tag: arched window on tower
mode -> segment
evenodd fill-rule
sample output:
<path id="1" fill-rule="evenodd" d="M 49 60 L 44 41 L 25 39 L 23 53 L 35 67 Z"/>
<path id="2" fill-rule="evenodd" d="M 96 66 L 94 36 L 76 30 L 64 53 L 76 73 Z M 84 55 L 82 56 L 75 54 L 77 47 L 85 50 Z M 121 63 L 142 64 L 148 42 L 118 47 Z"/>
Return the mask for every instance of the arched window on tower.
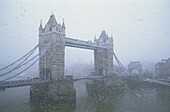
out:
<path id="1" fill-rule="evenodd" d="M 50 31 L 51 33 L 52 29 L 50 26 Z"/>

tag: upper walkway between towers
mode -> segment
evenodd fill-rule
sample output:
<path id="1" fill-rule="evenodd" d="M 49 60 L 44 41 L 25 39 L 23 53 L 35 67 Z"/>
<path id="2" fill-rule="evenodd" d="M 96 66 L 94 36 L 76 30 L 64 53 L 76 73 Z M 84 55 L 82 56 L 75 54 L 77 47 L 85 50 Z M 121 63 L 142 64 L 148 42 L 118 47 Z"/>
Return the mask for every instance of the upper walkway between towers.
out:
<path id="1" fill-rule="evenodd" d="M 65 40 L 65 46 L 73 47 L 80 48 L 89 49 L 93 50 L 98 48 L 107 49 L 107 47 L 99 45 L 98 44 L 91 41 L 85 41 L 77 39 L 70 38 L 66 37 Z"/>

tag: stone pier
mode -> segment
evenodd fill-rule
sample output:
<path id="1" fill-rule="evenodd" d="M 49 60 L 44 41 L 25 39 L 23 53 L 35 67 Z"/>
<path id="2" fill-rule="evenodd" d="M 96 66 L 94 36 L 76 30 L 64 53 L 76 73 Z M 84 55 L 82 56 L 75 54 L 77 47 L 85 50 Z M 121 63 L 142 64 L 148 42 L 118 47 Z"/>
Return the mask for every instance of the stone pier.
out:
<path id="1" fill-rule="evenodd" d="M 43 84 L 39 84 L 31 86 L 30 93 L 30 100 L 34 102 L 39 102 L 56 103 L 75 103 L 76 101 L 76 92 L 74 88 L 74 80 L 72 78 L 68 77 L 67 77 L 64 79 L 53 80 L 51 81 Z"/>

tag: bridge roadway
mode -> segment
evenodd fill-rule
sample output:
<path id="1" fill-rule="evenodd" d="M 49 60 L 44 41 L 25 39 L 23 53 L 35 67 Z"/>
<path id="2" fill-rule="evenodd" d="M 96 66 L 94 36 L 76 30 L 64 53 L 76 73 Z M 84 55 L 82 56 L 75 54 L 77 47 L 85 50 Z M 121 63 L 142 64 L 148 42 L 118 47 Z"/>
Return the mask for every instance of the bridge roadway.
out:
<path id="1" fill-rule="evenodd" d="M 34 78 L 32 79 L 19 80 L 7 81 L 1 81 L 0 84 L 0 89 L 11 88 L 15 87 L 28 86 L 35 84 L 45 83 L 49 81 L 47 80 L 40 81 L 38 78 Z"/>
<path id="2" fill-rule="evenodd" d="M 143 81 L 145 81 L 151 83 L 157 84 L 170 87 L 170 83 L 163 81 L 152 79 L 147 79 Z"/>
<path id="3" fill-rule="evenodd" d="M 25 86 L 29 86 L 42 83 L 47 83 L 51 81 L 47 80 L 40 80 L 37 78 L 34 78 L 30 79 L 21 80 L 5 81 L 1 81 L 0 84 L 0 89 L 10 88 L 17 87 Z M 79 77 L 73 78 L 74 81 L 85 80 L 85 79 L 90 80 L 96 80 L 103 81 L 105 77 L 103 76 L 83 76 Z M 143 80 L 147 82 L 156 84 L 165 86 L 170 87 L 170 83 L 158 80 L 150 79 L 145 79 L 147 80 Z"/>
<path id="4" fill-rule="evenodd" d="M 31 79 L 20 80 L 6 81 L 1 81 L 0 84 L 0 89 L 11 88 L 25 86 L 29 86 L 42 83 L 43 85 L 43 83 L 47 83 L 51 81 L 47 80 L 40 80 L 37 78 L 33 78 Z M 85 79 L 94 80 L 103 80 L 104 77 L 102 76 L 83 76 L 81 77 L 73 78 L 74 81 L 85 80 Z"/>
<path id="5" fill-rule="evenodd" d="M 91 41 L 85 41 L 77 39 L 74 39 L 66 37 L 65 40 L 65 46 L 73 47 L 87 49 L 93 50 L 98 48 L 107 49 L 107 47 L 105 46 L 98 45 L 98 44 Z"/>

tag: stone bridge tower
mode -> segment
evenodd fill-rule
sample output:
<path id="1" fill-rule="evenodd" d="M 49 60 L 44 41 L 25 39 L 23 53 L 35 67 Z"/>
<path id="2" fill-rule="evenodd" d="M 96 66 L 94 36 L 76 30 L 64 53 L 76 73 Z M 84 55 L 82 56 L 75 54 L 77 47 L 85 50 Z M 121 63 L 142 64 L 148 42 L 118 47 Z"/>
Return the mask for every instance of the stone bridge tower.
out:
<path id="1" fill-rule="evenodd" d="M 48 80 L 52 79 L 63 78 L 64 76 L 64 69 L 65 51 L 65 27 L 64 20 L 62 24 L 62 25 L 56 21 L 56 20 L 54 15 L 51 15 L 47 23 L 43 29 L 42 23 L 41 21 L 39 28 L 39 52 L 41 52 L 46 46 L 52 42 L 52 45 L 50 49 L 46 52 L 45 56 L 42 57 L 39 62 L 39 76 L 41 80 L 48 79 Z"/>
<path id="2" fill-rule="evenodd" d="M 132 61 L 132 63 L 131 61 L 129 65 L 128 63 L 128 69 L 130 74 L 134 74 L 133 71 L 136 70 L 138 71 L 138 74 L 142 74 L 142 64 L 138 61 Z"/>
<path id="3" fill-rule="evenodd" d="M 94 50 L 94 63 L 95 75 L 106 75 L 104 76 L 112 75 L 113 73 L 113 40 L 112 36 L 110 37 L 107 35 L 105 31 L 102 31 L 99 37 L 99 39 L 96 39 L 95 37 L 94 42 L 96 43 L 100 46 L 104 46 L 108 48 L 106 49 L 99 48 Z"/>

